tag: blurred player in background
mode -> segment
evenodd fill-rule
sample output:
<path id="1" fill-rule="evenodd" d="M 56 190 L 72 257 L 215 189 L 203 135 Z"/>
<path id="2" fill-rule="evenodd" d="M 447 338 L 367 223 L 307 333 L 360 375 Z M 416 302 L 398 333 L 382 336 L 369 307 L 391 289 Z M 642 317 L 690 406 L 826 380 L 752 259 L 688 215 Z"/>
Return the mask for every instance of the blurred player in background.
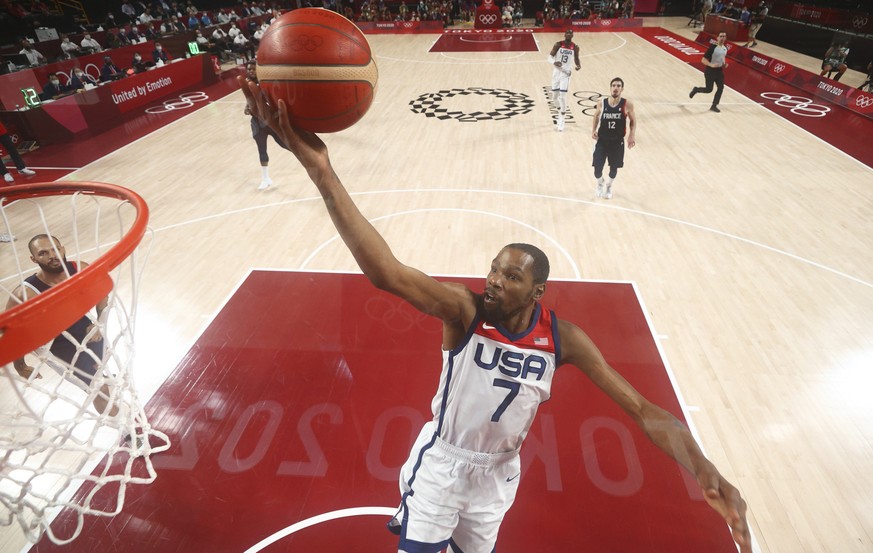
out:
<path id="1" fill-rule="evenodd" d="M 552 99 L 560 113 L 557 124 L 557 131 L 564 131 L 565 113 L 567 108 L 566 97 L 573 65 L 575 62 L 575 68 L 578 72 L 581 68 L 579 53 L 579 47 L 572 40 L 575 33 L 569 28 L 565 33 L 565 37 L 563 41 L 556 42 L 549 55 L 549 62 L 554 66 L 552 80 Z"/>

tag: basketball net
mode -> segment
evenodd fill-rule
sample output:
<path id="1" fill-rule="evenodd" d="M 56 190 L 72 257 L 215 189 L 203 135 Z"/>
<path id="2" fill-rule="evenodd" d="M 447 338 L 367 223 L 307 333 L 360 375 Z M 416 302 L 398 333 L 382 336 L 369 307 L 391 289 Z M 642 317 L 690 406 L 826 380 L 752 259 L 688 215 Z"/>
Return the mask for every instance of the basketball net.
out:
<path id="1" fill-rule="evenodd" d="M 149 211 L 140 197 L 120 187 L 90 183 L 54 183 L 0 188 L 0 233 L 7 233 L 11 241 L 0 244 L 0 416 L 0 526 L 20 525 L 28 541 L 37 542 L 44 533 L 54 544 L 67 544 L 81 534 L 86 515 L 111 517 L 122 511 L 128 484 L 148 484 L 157 477 L 150 456 L 169 448 L 167 435 L 150 427 L 133 380 L 134 333 L 137 293 L 152 237 L 141 244 Z M 66 260 L 76 265 L 77 274 L 65 267 L 66 280 L 38 294 L 32 290 L 24 297 L 25 280 L 40 269 L 31 259 L 28 241 L 38 234 L 56 237 L 66 250 Z M 52 529 L 51 522 L 64 509 L 73 510 L 75 523 Z M 24 359 L 26 369 L 19 373 L 12 361 Z M 95 306 L 105 297 L 105 307 L 98 318 Z M 60 259 L 60 249 L 54 244 L 51 252 Z"/>

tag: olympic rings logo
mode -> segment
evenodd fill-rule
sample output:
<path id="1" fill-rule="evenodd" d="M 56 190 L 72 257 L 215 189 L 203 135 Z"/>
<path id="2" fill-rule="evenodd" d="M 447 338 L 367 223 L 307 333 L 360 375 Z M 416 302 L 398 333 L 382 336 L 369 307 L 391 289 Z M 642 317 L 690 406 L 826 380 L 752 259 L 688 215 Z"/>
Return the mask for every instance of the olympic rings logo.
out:
<path id="1" fill-rule="evenodd" d="M 582 113 L 588 116 L 593 117 L 599 104 L 605 96 L 599 92 L 587 91 L 580 91 L 572 93 L 572 96 L 578 99 L 577 103 L 582 109 Z M 551 92 L 547 87 L 543 87 L 546 91 L 548 96 Z"/>
<path id="2" fill-rule="evenodd" d="M 873 97 L 868 96 L 860 94 L 855 98 L 855 103 L 857 107 L 864 108 L 869 108 L 873 103 Z"/>
<path id="3" fill-rule="evenodd" d="M 860 29 L 867 25 L 868 21 L 868 17 L 858 16 L 854 16 L 852 19 L 852 24 L 854 28 Z"/>
<path id="4" fill-rule="evenodd" d="M 490 25 L 495 23 L 498 17 L 494 14 L 481 14 L 479 17 L 480 22 L 484 23 L 482 24 Z"/>
<path id="5" fill-rule="evenodd" d="M 598 21 L 601 26 L 609 26 L 612 24 L 612 20 L 608 19 L 602 19 Z"/>
<path id="6" fill-rule="evenodd" d="M 759 94 L 762 97 L 774 101 L 775 104 L 781 107 L 787 108 L 794 114 L 799 116 L 819 118 L 824 116 L 831 111 L 831 108 L 823 105 L 812 103 L 812 99 L 776 92 L 767 92 Z"/>
<path id="7" fill-rule="evenodd" d="M 404 303 L 380 296 L 372 296 L 365 304 L 365 312 L 373 321 L 392 332 L 405 332 L 414 329 L 418 332 L 424 332 L 430 334 L 441 332 L 441 325 L 431 317 L 415 310 L 408 309 Z"/>
<path id="8" fill-rule="evenodd" d="M 324 42 L 322 37 L 318 36 L 301 35 L 290 42 L 289 47 L 295 51 L 305 50 L 309 52 L 312 52 L 319 48 Z"/>
<path id="9" fill-rule="evenodd" d="M 210 98 L 206 93 L 198 91 L 189 93 L 182 94 L 176 99 L 164 101 L 162 105 L 148 108 L 144 112 L 151 114 L 158 114 L 171 112 L 173 111 L 187 109 L 193 107 L 195 103 L 205 101 Z"/>
<path id="10" fill-rule="evenodd" d="M 773 67 L 775 73 L 780 74 L 786 70 L 787 66 L 781 63 L 775 63 Z"/>

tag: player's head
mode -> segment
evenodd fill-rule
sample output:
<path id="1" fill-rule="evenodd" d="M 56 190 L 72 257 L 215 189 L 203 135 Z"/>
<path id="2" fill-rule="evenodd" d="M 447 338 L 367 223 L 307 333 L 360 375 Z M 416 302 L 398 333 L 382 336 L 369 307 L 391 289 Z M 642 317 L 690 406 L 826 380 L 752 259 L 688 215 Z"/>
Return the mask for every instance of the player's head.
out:
<path id="1" fill-rule="evenodd" d="M 621 95 L 622 91 L 623 91 L 624 83 L 622 79 L 616 76 L 610 83 L 610 87 L 611 93 L 613 97 L 617 97 Z"/>
<path id="2" fill-rule="evenodd" d="M 566 41 L 570 41 L 573 39 L 574 33 L 572 29 L 567 29 L 564 36 Z"/>
<path id="3" fill-rule="evenodd" d="M 726 40 L 726 33 L 724 32 L 720 32 L 717 37 L 717 41 L 719 45 L 723 45 Z"/>
<path id="4" fill-rule="evenodd" d="M 60 273 L 65 270 L 64 263 L 66 259 L 65 249 L 57 238 L 46 234 L 38 234 L 31 238 L 28 245 L 31 255 L 31 260 L 39 266 L 43 271 L 51 273 Z"/>
<path id="5" fill-rule="evenodd" d="M 549 272 L 549 260 L 543 251 L 533 245 L 522 243 L 513 243 L 504 247 L 493 260 L 487 277 L 485 291 L 483 295 L 485 310 L 491 320 L 501 320 L 527 308 L 543 296 Z"/>
<path id="6" fill-rule="evenodd" d="M 257 63 L 255 59 L 252 59 L 247 62 L 246 66 L 246 70 L 247 76 L 251 81 L 257 82 L 257 75 L 256 73 Z"/>

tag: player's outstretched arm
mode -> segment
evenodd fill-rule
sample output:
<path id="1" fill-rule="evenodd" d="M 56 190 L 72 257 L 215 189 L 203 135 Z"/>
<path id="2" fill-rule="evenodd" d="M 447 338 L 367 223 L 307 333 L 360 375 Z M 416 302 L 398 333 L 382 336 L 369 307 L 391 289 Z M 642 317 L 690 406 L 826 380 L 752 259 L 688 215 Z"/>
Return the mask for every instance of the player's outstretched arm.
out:
<path id="1" fill-rule="evenodd" d="M 606 362 L 598 348 L 583 331 L 571 323 L 561 320 L 559 326 L 563 357 L 560 361 L 573 364 L 585 373 L 592 381 L 629 414 L 653 443 L 692 473 L 700 486 L 707 503 L 721 515 L 730 527 L 733 538 L 739 547 L 741 553 L 751 553 L 751 538 L 746 518 L 746 504 L 738 490 L 721 475 L 717 469 L 703 454 L 688 428 L 671 414 L 644 398 L 640 393 Z"/>
<path id="2" fill-rule="evenodd" d="M 440 283 L 418 270 L 400 263 L 394 256 L 389 246 L 378 232 L 360 212 L 334 171 L 330 162 L 326 145 L 313 133 L 292 127 L 288 119 L 287 106 L 283 100 L 279 100 L 278 105 L 271 104 L 255 82 L 238 77 L 251 113 L 265 122 L 278 134 L 286 148 L 296 156 L 319 191 L 330 216 L 338 232 L 363 272 L 376 287 L 396 295 L 409 302 L 419 310 L 448 322 L 471 318 L 470 313 L 462 313 L 473 306 L 468 290 Z"/>

